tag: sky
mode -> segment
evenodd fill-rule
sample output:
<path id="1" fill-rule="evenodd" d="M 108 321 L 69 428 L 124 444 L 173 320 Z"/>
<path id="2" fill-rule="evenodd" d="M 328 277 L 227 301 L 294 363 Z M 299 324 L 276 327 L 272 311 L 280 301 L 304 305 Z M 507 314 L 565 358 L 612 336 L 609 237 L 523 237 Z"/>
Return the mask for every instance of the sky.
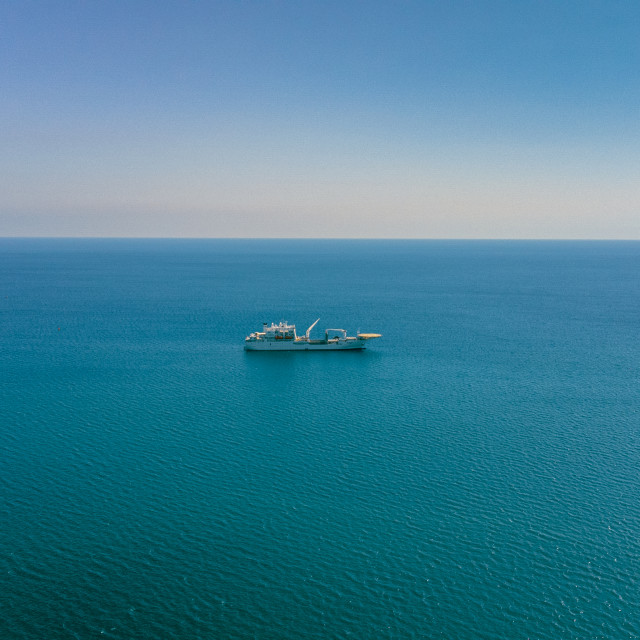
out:
<path id="1" fill-rule="evenodd" d="M 640 2 L 611 0 L 339 1 L 272 0 L 256 1 L 19 1 L 0 4 L 0 236 L 143 237 L 222 237 L 640 239 Z"/>

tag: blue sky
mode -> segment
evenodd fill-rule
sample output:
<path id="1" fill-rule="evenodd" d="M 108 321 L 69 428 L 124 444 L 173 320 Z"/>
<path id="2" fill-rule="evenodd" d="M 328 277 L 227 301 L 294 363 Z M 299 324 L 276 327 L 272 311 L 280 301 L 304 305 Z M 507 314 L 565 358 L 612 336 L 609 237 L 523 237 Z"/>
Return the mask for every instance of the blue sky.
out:
<path id="1" fill-rule="evenodd" d="M 25 0 L 0 7 L 0 236 L 355 237 L 468 238 L 640 238 L 640 2 L 536 2 L 283 2 L 54 2 Z"/>

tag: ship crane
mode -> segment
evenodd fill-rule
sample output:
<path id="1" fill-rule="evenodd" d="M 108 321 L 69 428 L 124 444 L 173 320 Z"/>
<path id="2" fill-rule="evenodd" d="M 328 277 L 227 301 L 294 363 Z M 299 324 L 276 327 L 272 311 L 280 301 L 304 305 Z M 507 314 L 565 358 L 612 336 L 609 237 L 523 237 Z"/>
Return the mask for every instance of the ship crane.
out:
<path id="1" fill-rule="evenodd" d="M 318 318 L 307 330 L 305 334 L 305 339 L 308 340 L 309 340 L 310 332 L 315 326 L 318 322 L 320 318 Z"/>

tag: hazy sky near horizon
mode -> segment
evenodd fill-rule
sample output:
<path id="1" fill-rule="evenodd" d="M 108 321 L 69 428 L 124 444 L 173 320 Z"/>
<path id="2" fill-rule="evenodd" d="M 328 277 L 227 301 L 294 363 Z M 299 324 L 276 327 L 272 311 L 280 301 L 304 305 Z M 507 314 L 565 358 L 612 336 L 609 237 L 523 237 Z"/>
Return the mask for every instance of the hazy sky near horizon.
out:
<path id="1" fill-rule="evenodd" d="M 0 6 L 0 236 L 287 237 L 528 238 L 640 238 L 640 3 L 636 1 L 343 1 L 187 2 L 21 1 Z"/>

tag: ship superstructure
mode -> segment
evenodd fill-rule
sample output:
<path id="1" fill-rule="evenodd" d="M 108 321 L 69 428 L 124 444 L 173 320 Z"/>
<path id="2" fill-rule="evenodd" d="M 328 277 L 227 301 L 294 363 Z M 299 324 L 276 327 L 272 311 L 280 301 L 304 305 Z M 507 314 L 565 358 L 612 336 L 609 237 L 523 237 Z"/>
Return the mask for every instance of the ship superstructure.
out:
<path id="1" fill-rule="evenodd" d="M 286 351 L 309 350 L 333 350 L 364 349 L 368 340 L 381 337 L 380 334 L 359 332 L 354 336 L 347 336 L 347 332 L 343 329 L 326 329 L 324 339 L 310 339 L 310 333 L 320 319 L 317 319 L 307 330 L 304 336 L 298 336 L 294 325 L 282 321 L 278 324 L 273 323 L 269 325 L 264 322 L 262 331 L 251 333 L 245 340 L 245 350 L 273 350 Z"/>

